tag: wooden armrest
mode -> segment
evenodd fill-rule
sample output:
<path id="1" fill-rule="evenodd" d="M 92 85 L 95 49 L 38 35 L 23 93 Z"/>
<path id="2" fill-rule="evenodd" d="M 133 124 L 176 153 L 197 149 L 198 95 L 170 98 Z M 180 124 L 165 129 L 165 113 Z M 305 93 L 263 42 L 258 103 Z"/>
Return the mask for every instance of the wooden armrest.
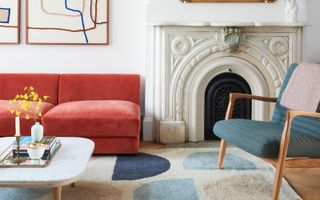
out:
<path id="1" fill-rule="evenodd" d="M 294 119 L 296 117 L 302 116 L 305 117 L 309 117 L 316 118 L 320 119 L 320 113 L 312 112 L 299 111 L 295 111 L 291 110 L 292 111 L 287 111 L 287 114 L 290 121 Z"/>
<path id="2" fill-rule="evenodd" d="M 285 159 L 287 155 L 288 148 L 290 139 L 292 122 L 295 117 L 299 117 L 299 116 L 316 118 L 320 119 L 320 113 L 300 111 L 298 111 L 288 110 L 286 116 L 286 120 L 282 135 L 280 144 L 280 148 L 278 160 L 285 160 Z"/>
<path id="3" fill-rule="evenodd" d="M 249 99 L 262 101 L 271 102 L 276 102 L 277 100 L 277 98 L 269 97 L 257 96 L 249 94 L 241 93 L 230 93 L 230 98 L 228 107 L 226 115 L 226 119 L 231 119 L 232 117 L 233 109 L 235 100 L 240 99 Z"/>
<path id="4" fill-rule="evenodd" d="M 237 99 L 250 99 L 262 101 L 271 102 L 276 102 L 278 98 L 272 97 L 256 96 L 254 95 L 242 93 L 231 93 L 230 96 L 230 100 L 234 100 L 233 101 Z"/>
<path id="5" fill-rule="evenodd" d="M 290 137 L 291 131 L 291 127 L 293 119 L 296 117 L 302 116 L 305 117 L 317 118 L 320 119 L 320 113 L 300 111 L 289 110 L 286 114 L 286 118 L 284 130 L 282 136 L 283 137 Z"/>

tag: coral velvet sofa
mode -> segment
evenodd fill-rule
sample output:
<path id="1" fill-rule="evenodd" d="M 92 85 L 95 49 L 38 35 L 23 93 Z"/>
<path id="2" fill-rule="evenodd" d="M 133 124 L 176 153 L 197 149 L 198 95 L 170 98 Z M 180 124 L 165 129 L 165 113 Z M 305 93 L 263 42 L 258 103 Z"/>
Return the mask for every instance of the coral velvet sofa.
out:
<path id="1" fill-rule="evenodd" d="M 13 136 L 15 131 L 14 120 L 14 116 L 8 112 L 8 100 L 14 98 L 16 94 L 23 93 L 24 86 L 34 86 L 35 90 L 41 95 L 47 95 L 51 97 L 49 102 L 44 104 L 42 109 L 43 117 L 39 119 L 44 127 L 44 134 L 53 136 L 78 137 L 83 137 L 91 139 L 95 142 L 95 154 L 128 154 L 137 153 L 139 148 L 140 118 L 140 75 L 99 74 L 0 74 L 0 136 Z M 22 135 L 30 135 L 30 131 L 33 121 L 24 119 L 22 115 L 21 120 L 21 131 Z"/>

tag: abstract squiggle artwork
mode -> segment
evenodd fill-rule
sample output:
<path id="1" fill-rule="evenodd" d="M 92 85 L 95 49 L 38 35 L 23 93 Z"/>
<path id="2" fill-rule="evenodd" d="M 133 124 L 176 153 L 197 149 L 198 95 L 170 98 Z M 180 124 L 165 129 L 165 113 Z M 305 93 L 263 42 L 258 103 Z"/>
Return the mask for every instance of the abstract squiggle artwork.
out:
<path id="1" fill-rule="evenodd" d="M 109 27 L 108 14 L 109 0 L 27 0 L 27 43 L 30 44 L 102 44 L 108 44 L 108 31 Z"/>
<path id="2" fill-rule="evenodd" d="M 20 1 L 18 0 L 0 0 L 0 44 L 16 44 L 20 43 L 20 32 L 19 34 L 20 26 Z"/>

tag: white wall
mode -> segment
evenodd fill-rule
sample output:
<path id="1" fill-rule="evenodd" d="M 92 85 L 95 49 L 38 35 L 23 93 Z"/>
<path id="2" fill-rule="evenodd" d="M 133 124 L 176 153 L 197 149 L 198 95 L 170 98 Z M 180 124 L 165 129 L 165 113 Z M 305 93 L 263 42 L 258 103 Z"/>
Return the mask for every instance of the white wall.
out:
<path id="1" fill-rule="evenodd" d="M 74 73 L 130 73 L 145 74 L 145 56 L 146 34 L 145 25 L 147 4 L 148 0 L 110 0 L 110 46 L 47 46 L 25 45 L 25 1 L 22 1 L 22 45 L 0 45 L 0 73 L 7 72 L 19 72 Z"/>
<path id="2" fill-rule="evenodd" d="M 320 0 L 307 0 L 306 8 L 307 12 L 308 22 L 311 25 L 305 29 L 304 34 L 304 61 L 311 62 L 315 62 L 320 63 Z"/>

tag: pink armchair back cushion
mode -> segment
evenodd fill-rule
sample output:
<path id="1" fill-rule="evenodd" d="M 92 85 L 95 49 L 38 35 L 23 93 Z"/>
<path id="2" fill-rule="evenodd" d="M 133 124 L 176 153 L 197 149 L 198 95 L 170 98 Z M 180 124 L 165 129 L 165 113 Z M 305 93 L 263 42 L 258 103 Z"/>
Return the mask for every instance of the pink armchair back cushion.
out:
<path id="1" fill-rule="evenodd" d="M 289 109 L 296 110 L 311 112 L 317 112 L 319 108 L 320 96 L 320 64 L 308 63 L 300 63 L 297 67 L 293 73 L 283 93 L 281 101 L 281 105 Z"/>

